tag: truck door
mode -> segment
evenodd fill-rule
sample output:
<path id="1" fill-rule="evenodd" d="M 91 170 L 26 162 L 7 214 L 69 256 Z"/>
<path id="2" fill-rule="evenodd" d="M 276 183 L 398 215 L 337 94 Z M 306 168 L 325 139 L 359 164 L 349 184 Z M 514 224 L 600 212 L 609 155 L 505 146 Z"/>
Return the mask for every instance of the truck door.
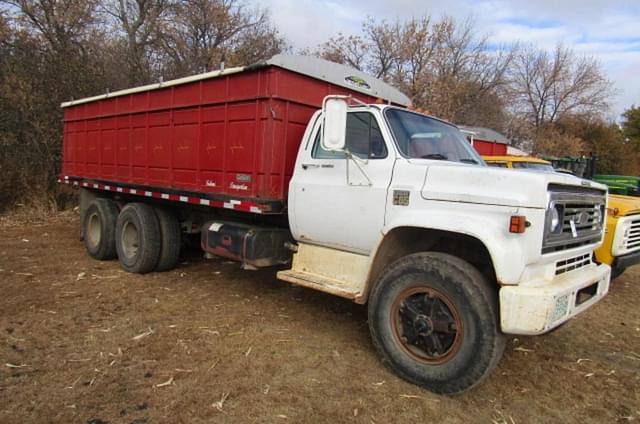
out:
<path id="1" fill-rule="evenodd" d="M 379 238 L 384 224 L 385 205 L 395 160 L 393 149 L 385 142 L 376 116 L 368 111 L 348 112 L 347 120 L 346 147 L 353 157 L 348 159 L 344 152 L 325 151 L 320 144 L 321 132 L 318 124 L 311 140 L 299 154 L 290 188 L 290 222 L 294 236 L 300 241 L 309 242 L 362 253 L 369 253 Z"/>

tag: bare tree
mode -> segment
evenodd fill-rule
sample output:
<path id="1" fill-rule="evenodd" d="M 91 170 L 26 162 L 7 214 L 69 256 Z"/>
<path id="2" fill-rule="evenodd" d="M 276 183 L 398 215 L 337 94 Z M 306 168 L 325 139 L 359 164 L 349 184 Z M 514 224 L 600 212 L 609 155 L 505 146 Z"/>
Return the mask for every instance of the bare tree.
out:
<path id="1" fill-rule="evenodd" d="M 363 23 L 361 34 L 348 36 L 339 34 L 318 47 L 313 53 L 328 60 L 346 64 L 394 84 L 408 95 L 415 106 L 457 122 L 501 127 L 503 120 L 504 107 L 501 95 L 506 82 L 506 74 L 513 57 L 514 47 L 506 47 L 494 52 L 488 48 L 487 39 L 476 35 L 473 21 L 469 20 L 459 23 L 449 16 L 435 22 L 428 15 L 401 22 L 390 23 L 369 18 Z"/>
<path id="2" fill-rule="evenodd" d="M 341 63 L 362 71 L 366 71 L 366 65 L 368 54 L 368 46 L 363 37 L 355 35 L 346 35 L 339 33 L 336 37 L 332 37 L 326 42 L 322 44 L 316 49 L 315 54 L 324 59 L 337 63 Z"/>
<path id="3" fill-rule="evenodd" d="M 426 98 L 431 87 L 431 76 L 429 72 L 430 64 L 434 57 L 439 36 L 432 27 L 430 15 L 419 18 L 413 18 L 403 24 L 399 31 L 400 48 L 399 53 L 399 59 L 396 64 L 393 80 L 412 100 L 415 105 L 422 107 L 428 107 Z"/>
<path id="4" fill-rule="evenodd" d="M 156 44 L 163 21 L 168 14 L 171 4 L 171 0 L 106 0 L 103 6 L 104 11 L 116 21 L 124 36 L 126 60 L 126 71 L 128 83 L 132 85 L 149 82 L 152 78 L 152 60 L 153 52 L 152 47 Z"/>
<path id="5" fill-rule="evenodd" d="M 605 76 L 599 63 L 593 58 L 576 55 L 571 49 L 558 45 L 552 53 L 531 47 L 523 49 L 516 55 L 512 72 L 511 90 L 514 98 L 516 111 L 525 114 L 536 128 L 542 128 L 545 124 L 555 122 L 565 114 L 590 112 L 601 113 L 607 109 L 607 100 L 612 94 L 612 84 Z"/>
<path id="6" fill-rule="evenodd" d="M 248 41 L 255 43 L 266 38 L 272 41 L 270 48 L 265 54 L 270 54 L 274 51 L 284 47 L 284 41 L 270 23 L 268 12 L 260 9 L 249 9 L 238 0 L 181 0 L 174 6 L 171 21 L 163 31 L 163 48 L 169 58 L 174 74 L 180 75 L 217 69 L 223 63 L 233 59 L 235 52 Z"/>
<path id="7" fill-rule="evenodd" d="M 64 52 L 71 48 L 81 48 L 91 27 L 96 22 L 95 13 L 99 0 L 2 0 L 1 3 L 15 7 L 20 13 L 19 18 L 28 26 L 40 33 L 48 43 L 51 49 L 56 52 Z"/>
<path id="8" fill-rule="evenodd" d="M 369 72 L 373 74 L 376 78 L 380 78 L 384 80 L 390 80 L 393 68 L 400 58 L 401 47 L 400 38 L 401 26 L 398 20 L 393 25 L 384 20 L 378 23 L 372 18 L 368 18 L 363 25 L 363 32 L 368 40 L 369 62 L 367 67 Z"/>
<path id="9" fill-rule="evenodd" d="M 362 35 L 347 35 L 340 33 L 311 51 L 304 51 L 305 54 L 313 54 L 330 61 L 343 64 L 368 73 L 378 78 L 389 80 L 392 75 L 392 69 L 397 62 L 400 54 L 399 48 L 401 44 L 399 39 L 400 23 L 390 24 L 386 21 L 377 22 L 370 16 L 362 25 Z"/>

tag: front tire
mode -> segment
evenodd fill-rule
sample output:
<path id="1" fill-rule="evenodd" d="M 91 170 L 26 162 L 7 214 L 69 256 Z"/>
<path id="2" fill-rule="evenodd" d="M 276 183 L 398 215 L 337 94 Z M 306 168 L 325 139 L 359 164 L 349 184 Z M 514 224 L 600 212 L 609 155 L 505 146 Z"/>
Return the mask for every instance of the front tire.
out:
<path id="1" fill-rule="evenodd" d="M 505 346 L 505 336 L 499 331 L 497 294 L 478 270 L 459 258 L 443 253 L 426 252 L 409 255 L 393 263 L 376 284 L 371 294 L 369 302 L 369 325 L 374 345 L 381 356 L 383 362 L 404 379 L 437 393 L 454 394 L 468 390 L 482 381 L 499 362 Z"/>
<path id="2" fill-rule="evenodd" d="M 128 203 L 121 211 L 117 219 L 116 232 L 116 246 L 120 265 L 125 271 L 133 273 L 147 273 L 153 270 L 156 266 L 160 257 L 161 239 L 160 228 L 157 217 L 152 207 L 143 203 Z"/>

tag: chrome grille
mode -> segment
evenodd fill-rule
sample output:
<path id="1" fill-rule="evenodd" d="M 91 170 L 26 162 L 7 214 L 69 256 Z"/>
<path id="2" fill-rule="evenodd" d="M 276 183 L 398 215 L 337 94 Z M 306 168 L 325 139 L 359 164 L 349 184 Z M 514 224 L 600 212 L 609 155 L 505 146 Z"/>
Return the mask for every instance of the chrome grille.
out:
<path id="1" fill-rule="evenodd" d="M 599 226 L 600 222 L 597 220 L 596 213 L 597 211 L 593 204 L 566 204 L 564 207 L 564 212 L 562 233 L 572 234 L 574 230 L 577 232 L 593 230 L 599 231 Z M 573 226 L 571 223 L 573 220 Z"/>
<path id="2" fill-rule="evenodd" d="M 629 233 L 628 237 L 625 242 L 625 248 L 628 250 L 633 251 L 640 248 L 640 215 L 632 221 L 629 229 Z"/>
<path id="3" fill-rule="evenodd" d="M 554 185 L 549 185 L 549 197 L 550 205 L 557 205 L 561 210 L 560 222 L 563 224 L 555 231 L 551 232 L 551 208 L 547 212 L 544 240 L 541 253 L 549 253 L 578 247 L 599 242 L 602 235 L 604 218 L 605 192 L 600 190 L 577 187 Z"/>
<path id="4" fill-rule="evenodd" d="M 591 264 L 591 253 L 586 253 L 588 254 L 581 255 L 556 262 L 556 269 L 555 274 L 558 275 L 577 269 L 581 268 L 590 264 Z"/>

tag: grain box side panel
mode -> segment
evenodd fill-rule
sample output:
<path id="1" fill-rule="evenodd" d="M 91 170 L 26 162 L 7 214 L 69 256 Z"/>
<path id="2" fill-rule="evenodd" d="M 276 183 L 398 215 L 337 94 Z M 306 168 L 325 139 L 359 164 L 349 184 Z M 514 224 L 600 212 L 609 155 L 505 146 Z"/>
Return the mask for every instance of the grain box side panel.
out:
<path id="1" fill-rule="evenodd" d="M 224 157 L 224 168 L 225 172 L 224 181 L 224 188 L 226 193 L 238 196 L 256 197 L 255 161 L 262 153 L 262 147 L 257 141 L 259 128 L 256 101 L 250 102 L 239 102 L 228 105 L 226 127 L 227 134 Z"/>
<path id="2" fill-rule="evenodd" d="M 173 177 L 173 186 L 180 187 L 193 191 L 198 189 L 198 156 L 197 158 L 199 132 L 200 106 L 192 106 L 174 111 L 173 118 L 172 151 L 171 149 Z"/>
<path id="3" fill-rule="evenodd" d="M 116 172 L 117 178 L 127 182 L 131 181 L 131 115 L 121 115 L 116 120 Z"/>
<path id="4" fill-rule="evenodd" d="M 76 133 L 77 123 L 67 123 L 63 125 L 63 150 L 62 173 L 64 175 L 75 175 L 76 169 L 76 154 L 75 156 Z M 65 120 L 71 114 L 69 110 L 65 110 L 64 114 Z"/>
<path id="5" fill-rule="evenodd" d="M 91 102 L 70 107 L 65 110 L 64 147 L 64 173 L 84 178 L 105 180 L 136 185 L 242 198 L 258 198 L 270 200 L 286 200 L 289 182 L 293 172 L 298 149 L 309 120 L 327 94 L 352 94 L 364 101 L 375 100 L 359 93 L 280 68 L 272 66 L 226 76 Z"/>
<path id="6" fill-rule="evenodd" d="M 227 108 L 227 104 L 217 104 L 219 105 L 202 107 L 200 113 L 198 162 L 200 170 L 198 178 L 199 190 L 208 193 L 220 194 L 224 192 L 225 182 L 224 178 L 225 170 L 224 165 L 225 161 L 227 129 L 226 122 Z"/>

